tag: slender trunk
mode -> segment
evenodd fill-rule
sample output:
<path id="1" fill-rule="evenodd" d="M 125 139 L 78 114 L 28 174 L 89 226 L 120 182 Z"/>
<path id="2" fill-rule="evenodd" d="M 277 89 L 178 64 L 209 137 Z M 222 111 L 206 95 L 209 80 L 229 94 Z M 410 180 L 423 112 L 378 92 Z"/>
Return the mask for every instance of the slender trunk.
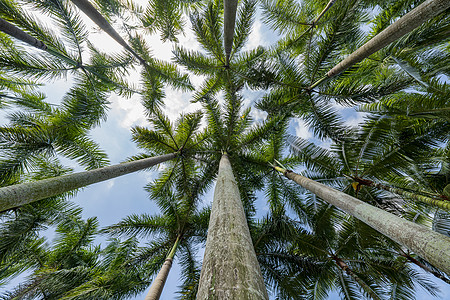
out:
<path id="1" fill-rule="evenodd" d="M 164 287 L 165 283 L 170 271 L 175 253 L 180 241 L 181 236 L 177 236 L 177 238 L 171 250 L 159 272 L 157 276 L 154 280 L 151 286 L 149 291 L 144 300 L 158 300 L 160 297 Z"/>
<path id="2" fill-rule="evenodd" d="M 27 33 L 23 31 L 14 25 L 8 22 L 1 18 L 0 19 L 0 31 L 1 31 L 7 34 L 28 44 L 34 47 L 42 50 L 46 50 L 47 46 L 41 41 L 33 37 Z"/>
<path id="3" fill-rule="evenodd" d="M 98 26 L 117 42 L 131 53 L 144 65 L 146 64 L 146 61 L 129 46 L 128 44 L 119 34 L 100 13 L 96 9 L 88 0 L 70 0 L 82 11 Z"/>
<path id="4" fill-rule="evenodd" d="M 327 79 L 336 76 L 352 66 L 393 42 L 421 25 L 427 21 L 435 17 L 450 7 L 450 1 L 446 0 L 427 0 L 392 24 L 374 37 L 369 41 L 347 57 L 329 71 L 327 72 L 326 76 L 317 81 L 308 88 L 310 90 L 312 89 Z"/>
<path id="5" fill-rule="evenodd" d="M 333 5 L 336 1 L 337 0 L 330 0 L 326 6 L 319 15 L 316 19 L 314 19 L 310 28 L 316 25 L 317 23 L 323 16 Z"/>
<path id="6" fill-rule="evenodd" d="M 406 258 L 409 262 L 414 264 L 421 268 L 425 271 L 431 274 L 440 279 L 448 284 L 450 284 L 450 279 L 449 279 L 446 277 L 437 272 L 432 270 L 428 267 L 413 257 L 402 251 L 400 251 L 400 255 Z"/>
<path id="7" fill-rule="evenodd" d="M 269 299 L 266 290 L 254 249 L 240 195 L 227 154 L 224 154 L 220 162 L 219 169 L 212 208 L 204 257 L 197 296 L 196 300 L 217 299 L 241 299 L 256 300 Z"/>
<path id="8" fill-rule="evenodd" d="M 435 232 L 423 226 L 403 219 L 392 214 L 361 201 L 349 195 L 285 169 L 276 166 L 275 169 L 281 172 L 288 178 L 320 197 L 327 202 L 339 208 L 355 217 L 396 242 L 402 245 L 421 256 L 435 266 L 450 275 L 450 238 L 441 234 Z"/>
<path id="9" fill-rule="evenodd" d="M 288 48 L 292 45 L 297 42 L 306 34 L 316 26 L 318 22 L 329 9 L 333 6 L 336 1 L 337 0 L 330 0 L 327 4 L 326 6 L 321 12 L 311 23 L 312 24 L 301 24 L 304 25 L 309 25 L 309 27 L 293 41 L 288 44 L 284 47 L 280 48 L 278 51 L 284 50 Z"/>
<path id="10" fill-rule="evenodd" d="M 446 0 L 427 0 L 392 24 L 342 61 L 327 73 L 327 77 L 334 77 L 353 65 L 359 62 L 403 36 L 421 25 L 427 21 L 433 18 L 450 7 L 450 1 Z"/>
<path id="11" fill-rule="evenodd" d="M 362 280 L 357 276 L 341 258 L 334 256 L 332 258 L 340 268 L 344 271 L 358 283 L 363 289 L 365 291 L 369 294 L 372 299 L 377 300 L 381 300 L 381 298 Z"/>
<path id="12" fill-rule="evenodd" d="M 171 159 L 176 157 L 179 153 L 173 153 L 115 165 L 78 173 L 55 177 L 42 180 L 9 186 L 0 188 L 0 212 L 6 210 L 66 192 L 95 183 L 120 176 L 144 169 Z"/>
<path id="13" fill-rule="evenodd" d="M 413 193 L 400 189 L 387 186 L 382 184 L 376 183 L 370 180 L 358 178 L 355 177 L 354 180 L 360 184 L 373 187 L 391 192 L 396 194 L 401 195 L 414 200 L 432 205 L 445 210 L 450 210 L 450 201 L 446 201 L 434 199 L 430 197 L 425 196 Z M 442 196 L 443 200 L 447 198 L 446 196 Z"/>
<path id="14" fill-rule="evenodd" d="M 233 39 L 235 27 L 236 14 L 238 2 L 238 0 L 224 0 L 224 44 L 226 59 L 225 66 L 229 66 L 231 52 L 233 43 Z"/>

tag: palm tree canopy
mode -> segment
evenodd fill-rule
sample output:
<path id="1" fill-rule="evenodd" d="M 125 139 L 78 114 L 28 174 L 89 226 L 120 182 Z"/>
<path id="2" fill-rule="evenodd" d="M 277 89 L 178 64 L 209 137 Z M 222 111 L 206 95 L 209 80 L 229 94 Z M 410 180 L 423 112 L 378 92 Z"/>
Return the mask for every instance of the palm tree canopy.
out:
<path id="1" fill-rule="evenodd" d="M 254 248 L 268 294 L 279 299 L 327 299 L 333 290 L 345 299 L 415 299 L 417 285 L 434 297 L 438 293 L 428 274 L 449 283 L 449 276 L 426 251 L 414 253 L 404 245 L 426 242 L 435 247 L 432 237 L 448 238 L 449 234 L 450 89 L 449 2 L 444 0 L 409 1 L 335 0 L 241 0 L 155 0 L 143 2 L 132 0 L 8 0 L 0 2 L 0 143 L 0 193 L 20 187 L 43 186 L 65 174 L 81 184 L 40 196 L 41 201 L 20 203 L 0 210 L 0 284 L 8 287 L 1 299 L 122 299 L 141 296 L 167 258 L 181 265 L 179 299 L 195 299 L 199 285 L 201 264 L 198 253 L 208 238 L 211 188 L 216 184 L 221 158 L 228 158 L 245 217 L 238 225 L 249 224 L 248 249 Z M 113 191 L 118 182 L 110 181 L 100 200 L 92 196 L 91 206 L 102 205 L 103 214 L 121 205 L 122 217 L 107 224 L 70 202 L 83 199 L 85 194 L 74 189 L 85 185 L 78 176 L 80 170 L 101 174 L 112 160 L 115 166 L 137 165 L 156 156 L 171 160 L 140 167 L 145 169 L 145 196 L 135 197 L 136 191 L 129 190 L 119 201 Z M 294 172 L 342 192 L 344 197 L 362 199 L 365 208 L 402 219 L 405 233 L 418 228 L 408 241 L 397 243 L 340 210 L 274 171 L 274 167 L 294 176 Z M 10 289 L 7 282 L 26 271 L 30 274 L 19 286 Z M 124 125 L 133 145 L 122 140 Z M 172 50 L 170 62 L 158 47 Z M 107 35 L 113 38 L 111 46 L 102 44 Z M 56 239 L 47 238 L 45 232 L 55 231 Z M 66 81 L 64 91 L 58 92 L 59 83 Z M 140 204 L 138 211 L 124 212 Z M 424 229 L 428 234 L 415 241 Z"/>

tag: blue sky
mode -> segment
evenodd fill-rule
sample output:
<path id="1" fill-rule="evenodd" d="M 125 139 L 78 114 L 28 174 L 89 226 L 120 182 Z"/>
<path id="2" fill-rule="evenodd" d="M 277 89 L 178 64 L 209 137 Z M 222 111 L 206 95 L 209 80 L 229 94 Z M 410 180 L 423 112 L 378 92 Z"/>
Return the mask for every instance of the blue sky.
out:
<path id="1" fill-rule="evenodd" d="M 158 213 L 158 209 L 149 199 L 143 188 L 148 182 L 156 178 L 158 172 L 153 171 L 149 172 L 139 172 L 90 186 L 81 191 L 74 201 L 83 208 L 83 218 L 97 216 L 101 227 L 116 223 L 126 216 L 131 214 L 150 213 L 148 214 Z M 142 126 L 149 125 L 143 113 L 143 109 L 138 95 L 126 100 L 115 95 L 111 95 L 110 99 L 111 105 L 108 116 L 108 120 L 99 127 L 92 131 L 91 136 L 106 151 L 112 164 L 122 162 L 128 157 L 141 151 L 130 141 L 131 135 L 130 128 L 137 125 Z M 168 89 L 166 93 L 165 112 L 173 120 L 182 112 L 189 112 L 199 109 L 199 105 L 189 103 L 189 94 L 183 93 Z M 260 45 L 267 46 L 275 41 L 276 35 L 260 22 L 260 17 L 257 17 L 251 37 L 247 45 L 250 49 Z M 65 80 L 59 80 L 46 86 L 44 90 L 50 102 L 57 104 L 66 91 L 70 88 L 72 81 L 70 77 Z M 174 299 L 179 283 L 179 267 L 175 257 L 175 263 L 170 274 L 163 293 L 161 299 Z M 172 47 L 170 43 L 162 44 L 157 35 L 148 39 L 154 56 L 166 60 L 170 60 Z M 96 31 L 92 31 L 92 41 L 104 51 L 113 48 L 118 49 L 117 44 L 104 34 Z M 292 120 L 291 129 L 295 134 L 304 138 L 311 138 L 312 136 L 305 124 L 299 120 Z M 187 27 L 185 36 L 180 38 L 180 43 L 186 47 L 197 51 L 198 45 Z M 342 114 L 347 120 L 349 124 L 355 125 L 361 120 L 362 116 L 355 113 L 352 108 L 342 109 Z M 244 93 L 246 100 L 245 104 L 250 105 L 261 96 L 261 92 L 248 92 Z M 441 299 L 450 299 L 450 286 L 442 284 L 436 280 L 442 290 Z M 256 121 L 262 121 L 266 115 L 262 112 L 253 109 L 252 114 Z M 203 205 L 209 205 L 212 200 L 212 189 L 203 198 Z M 432 297 L 420 290 L 416 299 L 432 299 Z M 138 72 L 133 72 L 130 76 L 131 81 L 139 82 Z M 64 162 L 78 170 L 82 170 L 73 162 L 64 159 Z M 264 214 L 266 209 L 263 205 L 258 208 L 260 216 Z M 328 299 L 340 299 L 338 295 L 333 292 Z M 201 78 L 193 77 L 193 82 L 197 85 L 201 82 Z M 87 18 L 86 22 L 92 28 L 96 27 Z M 204 251 L 200 249 L 197 257 L 202 257 Z M 97 240 L 105 246 L 104 237 Z M 136 299 L 143 299 L 146 292 L 135 298 Z"/>

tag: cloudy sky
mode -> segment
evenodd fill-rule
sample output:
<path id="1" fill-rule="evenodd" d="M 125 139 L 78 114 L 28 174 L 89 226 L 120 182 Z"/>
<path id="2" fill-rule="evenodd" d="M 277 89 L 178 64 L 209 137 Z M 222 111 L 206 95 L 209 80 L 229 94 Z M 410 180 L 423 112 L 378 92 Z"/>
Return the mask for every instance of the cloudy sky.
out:
<path id="1" fill-rule="evenodd" d="M 97 216 L 101 227 L 116 223 L 129 214 L 158 213 L 158 209 L 149 199 L 143 188 L 148 182 L 156 178 L 158 172 L 138 172 L 87 187 L 79 193 L 74 201 L 83 208 L 83 218 Z M 121 98 L 113 94 L 109 99 L 111 103 L 107 121 L 91 132 L 91 136 L 106 151 L 112 164 L 122 162 L 128 157 L 140 152 L 130 140 L 131 136 L 130 128 L 137 125 L 142 126 L 149 125 L 143 113 L 143 108 L 137 95 L 127 99 Z M 166 89 L 165 112 L 173 121 L 181 113 L 191 112 L 200 109 L 200 104 L 191 104 L 189 100 L 190 94 Z M 260 22 L 259 15 L 255 20 L 252 33 L 245 50 L 252 49 L 260 45 L 267 46 L 275 41 L 276 35 Z M 81 14 L 90 31 L 90 40 L 101 50 L 120 49 L 118 45 L 107 35 L 99 31 L 92 22 Z M 49 102 L 57 104 L 72 84 L 71 77 L 48 84 L 43 90 L 47 94 Z M 155 35 L 146 39 L 154 56 L 165 60 L 170 61 L 172 56 L 171 52 L 173 45 L 169 43 L 161 43 L 159 36 Z M 179 272 L 179 267 L 176 259 L 161 299 L 174 299 L 178 284 Z M 292 133 L 305 138 L 311 138 L 312 134 L 301 120 L 292 120 L 291 125 Z M 186 27 L 184 36 L 179 37 L 180 42 L 184 47 L 194 50 L 200 49 L 190 29 Z M 361 121 L 363 116 L 355 113 L 352 108 L 344 108 L 342 114 L 350 125 L 356 125 Z M 249 106 L 262 95 L 262 92 L 248 92 L 244 92 L 245 104 Z M 262 112 L 252 109 L 252 115 L 256 121 L 262 121 L 266 115 Z M 212 199 L 212 190 L 203 197 L 203 205 L 209 205 Z M 441 284 L 443 288 L 442 299 L 450 299 L 450 289 Z M 138 71 L 131 72 L 129 80 L 139 83 Z M 80 171 L 81 169 L 73 161 L 63 160 L 66 164 Z M 268 208 L 264 205 L 260 205 L 258 215 L 264 215 Z M 192 77 L 193 83 L 198 86 L 202 78 Z M 421 293 L 418 299 L 431 299 L 427 294 Z M 339 299 L 338 295 L 332 294 L 329 299 Z M 141 299 L 145 297 L 146 292 L 134 299 Z M 105 246 L 105 239 L 100 239 L 97 241 Z M 202 257 L 203 250 L 199 251 L 198 257 Z M 0 115 L 1 120 L 5 115 Z M 145 3 L 147 1 L 135 1 Z"/>

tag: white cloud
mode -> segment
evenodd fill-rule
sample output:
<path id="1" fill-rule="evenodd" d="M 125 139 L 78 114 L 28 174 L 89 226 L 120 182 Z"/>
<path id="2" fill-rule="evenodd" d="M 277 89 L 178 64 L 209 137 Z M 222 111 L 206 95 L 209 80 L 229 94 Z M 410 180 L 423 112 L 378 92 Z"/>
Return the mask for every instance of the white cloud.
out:
<path id="1" fill-rule="evenodd" d="M 252 26 L 252 30 L 249 36 L 248 40 L 243 49 L 243 51 L 247 51 L 255 48 L 261 45 L 265 46 L 264 45 L 264 44 L 261 37 L 261 22 L 257 19 Z"/>
<path id="2" fill-rule="evenodd" d="M 164 100 L 165 106 L 164 110 L 167 115 L 170 119 L 174 121 L 179 117 L 181 113 L 186 113 L 193 112 L 202 108 L 200 103 L 191 103 L 190 101 L 191 93 L 183 93 L 179 91 L 170 88 L 166 88 L 166 96 Z"/>
<path id="3" fill-rule="evenodd" d="M 295 133 L 297 137 L 300 137 L 304 139 L 308 139 L 312 137 L 312 133 L 309 131 L 309 127 L 303 120 L 299 119 L 295 119 L 294 122 L 298 124 L 295 125 Z"/>
<path id="4" fill-rule="evenodd" d="M 146 119 L 144 113 L 144 108 L 140 101 L 140 97 L 136 95 L 128 99 L 120 98 L 113 94 L 110 99 L 112 103 L 111 108 L 109 114 L 113 116 L 118 120 L 121 127 L 128 129 L 135 125 L 144 126 L 147 124 Z"/>
<path id="5" fill-rule="evenodd" d="M 250 113 L 255 122 L 255 123 L 259 123 L 263 121 L 267 118 L 267 112 L 263 111 L 253 107 Z"/>
<path id="6" fill-rule="evenodd" d="M 346 119 L 345 118 L 345 123 L 350 126 L 354 127 L 358 127 L 364 120 L 364 119 L 367 114 L 368 113 L 360 112 L 355 112 L 354 115 Z"/>
<path id="7" fill-rule="evenodd" d="M 113 179 L 111 179 L 106 182 L 107 183 L 106 185 L 106 189 L 109 190 L 115 185 L 115 178 Z"/>

